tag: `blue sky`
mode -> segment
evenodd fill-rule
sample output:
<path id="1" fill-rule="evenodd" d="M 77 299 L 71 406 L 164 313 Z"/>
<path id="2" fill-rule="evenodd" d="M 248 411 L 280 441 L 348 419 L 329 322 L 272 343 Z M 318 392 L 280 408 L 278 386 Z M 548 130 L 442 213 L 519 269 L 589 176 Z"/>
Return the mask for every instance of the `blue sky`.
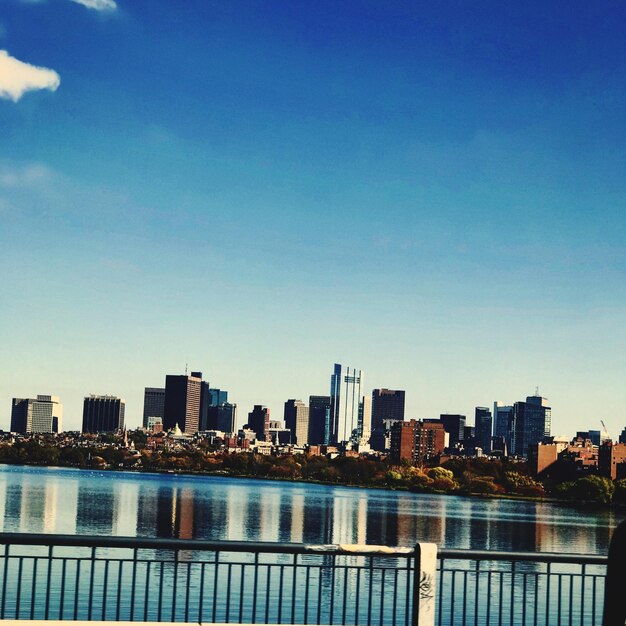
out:
<path id="1" fill-rule="evenodd" d="M 129 424 L 141 421 L 143 387 L 161 385 L 165 374 L 200 368 L 212 384 L 229 390 L 242 422 L 254 403 L 266 404 L 281 419 L 283 400 L 327 392 L 334 361 L 364 369 L 367 386 L 407 390 L 407 417 L 430 417 L 444 411 L 472 414 L 474 406 L 522 399 L 537 387 L 551 400 L 555 434 L 606 423 L 615 438 L 626 424 L 626 287 L 625 280 L 626 10 L 620 2 L 520 3 L 482 2 L 237 2 L 138 0 L 0 0 L 0 129 L 0 407 L 0 425 L 8 426 L 11 397 L 56 392 L 66 406 L 65 428 L 79 427 L 84 394 L 107 393 L 126 397 Z"/>

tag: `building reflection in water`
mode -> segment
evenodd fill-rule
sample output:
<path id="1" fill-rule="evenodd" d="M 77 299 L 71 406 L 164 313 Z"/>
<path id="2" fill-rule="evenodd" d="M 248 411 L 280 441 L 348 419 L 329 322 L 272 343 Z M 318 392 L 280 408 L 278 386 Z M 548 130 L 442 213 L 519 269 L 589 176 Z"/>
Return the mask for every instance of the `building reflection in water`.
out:
<path id="1" fill-rule="evenodd" d="M 316 544 L 346 543 L 412 546 L 418 541 L 434 542 L 441 546 L 478 549 L 589 553 L 606 553 L 612 530 L 625 516 L 619 512 L 591 509 L 584 511 L 554 504 L 416 494 L 289 483 L 265 483 L 257 480 L 158 476 L 141 476 L 25 468 L 0 471 L 0 522 L 4 532 L 137 535 L 144 536 L 290 542 Z"/>

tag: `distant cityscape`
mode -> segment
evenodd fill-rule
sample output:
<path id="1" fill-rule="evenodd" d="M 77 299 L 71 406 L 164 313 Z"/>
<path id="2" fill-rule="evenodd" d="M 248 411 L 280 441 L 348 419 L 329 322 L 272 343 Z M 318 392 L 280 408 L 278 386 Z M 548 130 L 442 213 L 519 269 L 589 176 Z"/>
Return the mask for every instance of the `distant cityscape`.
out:
<path id="1" fill-rule="evenodd" d="M 145 387 L 142 430 L 149 436 L 148 444 L 156 448 L 164 433 L 181 442 L 205 437 L 224 450 L 246 450 L 267 454 L 275 453 L 345 454 L 389 457 L 391 461 L 415 466 L 452 456 L 528 459 L 536 475 L 544 473 L 558 461 L 567 459 L 582 471 L 598 471 L 613 479 L 626 477 L 626 427 L 615 444 L 605 430 L 578 431 L 572 438 L 551 436 L 551 409 L 546 398 L 536 393 L 512 404 L 494 403 L 493 407 L 479 406 L 475 408 L 473 426 L 463 414 L 442 414 L 437 418 L 405 419 L 405 390 L 379 388 L 365 393 L 363 370 L 335 364 L 331 373 L 329 395 L 310 395 L 307 404 L 301 399 L 286 399 L 282 421 L 273 419 L 267 406 L 254 405 L 243 427 L 237 428 L 237 405 L 228 401 L 228 391 L 212 387 L 199 371 L 177 375 L 166 375 L 164 387 Z M 37 394 L 36 398 L 12 398 L 10 432 L 21 435 L 63 432 L 63 406 L 58 396 Z M 118 433 L 126 429 L 124 400 L 113 395 L 88 395 L 83 401 L 82 434 Z"/>

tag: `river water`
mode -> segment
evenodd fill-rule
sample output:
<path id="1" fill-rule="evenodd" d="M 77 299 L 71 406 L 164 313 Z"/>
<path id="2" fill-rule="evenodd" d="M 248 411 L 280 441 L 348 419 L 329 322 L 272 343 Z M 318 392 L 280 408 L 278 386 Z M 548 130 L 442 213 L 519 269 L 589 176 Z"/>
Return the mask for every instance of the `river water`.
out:
<path id="1" fill-rule="evenodd" d="M 358 488 L 236 478 L 112 472 L 0 465 L 0 531 L 13 532 L 192 538 L 316 543 L 348 543 L 410 546 L 419 541 L 435 542 L 441 547 L 481 549 L 606 554 L 612 530 L 625 518 L 624 514 L 602 509 L 576 509 L 560 504 L 433 495 Z"/>

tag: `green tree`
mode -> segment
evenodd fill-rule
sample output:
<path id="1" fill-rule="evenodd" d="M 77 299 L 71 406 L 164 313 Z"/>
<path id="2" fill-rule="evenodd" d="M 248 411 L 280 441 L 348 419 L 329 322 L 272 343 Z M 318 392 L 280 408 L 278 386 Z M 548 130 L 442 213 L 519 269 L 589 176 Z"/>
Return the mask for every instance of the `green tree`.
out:
<path id="1" fill-rule="evenodd" d="M 570 497 L 574 499 L 589 502 L 595 502 L 603 504 L 607 504 L 611 502 L 612 497 L 615 487 L 611 480 L 602 476 L 591 475 L 576 480 L 569 491 Z"/>

